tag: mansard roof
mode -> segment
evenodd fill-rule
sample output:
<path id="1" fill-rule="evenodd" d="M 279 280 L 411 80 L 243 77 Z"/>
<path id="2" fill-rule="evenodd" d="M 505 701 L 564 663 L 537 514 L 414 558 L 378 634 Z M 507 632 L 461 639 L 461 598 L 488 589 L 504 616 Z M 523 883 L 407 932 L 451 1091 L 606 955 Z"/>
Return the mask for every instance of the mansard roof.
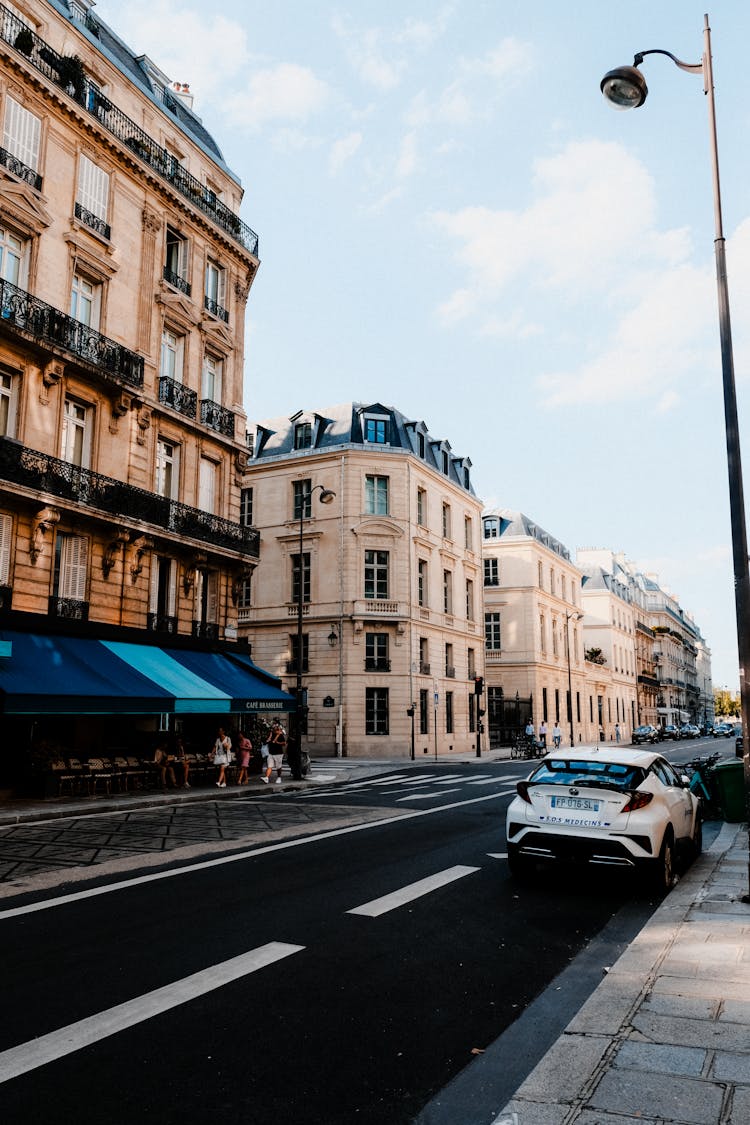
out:
<path id="1" fill-rule="evenodd" d="M 561 543 L 521 511 L 504 508 L 484 509 L 482 516 L 483 520 L 495 518 L 499 521 L 498 537 L 512 537 L 517 536 L 533 538 L 567 561 L 571 561 L 569 550 Z"/>

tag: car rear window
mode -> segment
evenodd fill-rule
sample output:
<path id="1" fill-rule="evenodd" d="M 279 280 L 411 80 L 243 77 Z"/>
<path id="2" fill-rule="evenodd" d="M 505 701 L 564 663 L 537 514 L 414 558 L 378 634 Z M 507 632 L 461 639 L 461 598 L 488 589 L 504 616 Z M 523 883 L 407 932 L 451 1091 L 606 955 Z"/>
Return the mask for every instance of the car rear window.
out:
<path id="1" fill-rule="evenodd" d="M 541 764 L 529 779 L 531 783 L 540 784 L 570 785 L 597 782 L 606 786 L 626 790 L 636 789 L 645 778 L 645 771 L 640 767 L 603 760 L 583 761 L 572 759 L 550 759 Z"/>

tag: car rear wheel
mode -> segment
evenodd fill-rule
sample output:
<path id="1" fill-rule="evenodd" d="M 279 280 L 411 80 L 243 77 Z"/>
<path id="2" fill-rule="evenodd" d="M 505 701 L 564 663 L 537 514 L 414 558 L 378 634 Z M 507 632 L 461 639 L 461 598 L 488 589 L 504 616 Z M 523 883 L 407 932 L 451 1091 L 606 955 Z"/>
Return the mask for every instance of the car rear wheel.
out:
<path id="1" fill-rule="evenodd" d="M 660 851 L 658 859 L 652 861 L 651 880 L 651 888 L 660 895 L 666 895 L 673 886 L 675 874 L 674 869 L 674 846 L 671 833 L 669 830 L 665 835 Z"/>

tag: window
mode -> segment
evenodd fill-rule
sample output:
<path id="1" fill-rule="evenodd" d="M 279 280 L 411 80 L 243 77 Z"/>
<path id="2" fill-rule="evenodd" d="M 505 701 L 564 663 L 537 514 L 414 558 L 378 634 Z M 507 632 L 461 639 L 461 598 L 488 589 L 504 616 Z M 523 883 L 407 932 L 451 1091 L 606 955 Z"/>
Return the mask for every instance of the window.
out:
<path id="1" fill-rule="evenodd" d="M 561 579 L 561 598 L 566 601 L 567 583 L 566 576 L 562 574 Z"/>
<path id="2" fill-rule="evenodd" d="M 73 276 L 71 292 L 70 315 L 88 327 L 98 329 L 100 318 L 101 296 L 101 287 L 82 275 L 76 272 Z"/>
<path id="3" fill-rule="evenodd" d="M 244 527 L 251 527 L 253 524 L 253 487 L 241 488 L 240 499 L 240 524 Z"/>
<path id="4" fill-rule="evenodd" d="M 442 455 L 442 470 L 446 477 L 449 473 L 449 468 L 450 464 L 449 460 L 449 456 L 447 452 L 443 450 Z"/>
<path id="5" fill-rule="evenodd" d="M 181 384 L 183 380 L 184 337 L 176 333 L 165 325 L 162 331 L 160 366 L 160 376 Z"/>
<path id="6" fill-rule="evenodd" d="M 217 494 L 217 487 L 218 467 L 217 463 L 203 456 L 200 460 L 199 475 L 199 491 L 198 506 L 203 512 L 215 513 Z"/>
<path id="7" fill-rule="evenodd" d="M 490 612 L 485 614 L 485 646 L 486 650 L 497 651 L 501 651 L 501 639 L 500 616 L 500 612 Z"/>
<path id="8" fill-rule="evenodd" d="M 389 552 L 380 550 L 365 550 L 365 584 L 364 595 L 366 599 L 388 599 L 388 584 Z"/>
<path id="9" fill-rule="evenodd" d="M 390 671 L 390 663 L 388 655 L 389 649 L 389 639 L 387 634 L 381 633 L 365 633 L 365 669 L 369 671 L 378 671 L 385 672 Z"/>
<path id="10" fill-rule="evenodd" d="M 83 468 L 88 468 L 90 459 L 91 417 L 91 409 L 71 399 L 65 399 L 64 405 L 61 447 L 61 459 Z"/>
<path id="11" fill-rule="evenodd" d="M 429 694 L 427 689 L 420 689 L 419 696 L 419 734 L 427 734 L 429 731 Z"/>
<path id="12" fill-rule="evenodd" d="M 428 564 L 426 560 L 419 559 L 418 562 L 418 582 L 417 599 L 419 607 L 425 607 L 428 602 Z"/>
<path id="13" fill-rule="evenodd" d="M 198 569 L 197 576 L 196 592 L 198 615 L 198 633 L 204 635 L 213 635 L 218 618 L 218 572 L 202 569 Z"/>
<path id="14" fill-rule="evenodd" d="M 110 228 L 106 221 L 108 216 L 110 175 L 84 155 L 80 155 L 79 172 L 75 212 L 77 218 L 106 238 L 110 237 Z"/>
<path id="15" fill-rule="evenodd" d="M 304 672 L 308 672 L 309 642 L 309 634 L 302 634 L 302 662 L 301 667 L 298 667 L 298 638 L 297 634 L 290 634 L 290 641 L 291 660 L 287 668 L 287 672 L 295 672 L 299 671 Z"/>
<path id="16" fill-rule="evenodd" d="M 417 434 L 418 450 L 418 454 L 421 459 L 425 459 L 425 435 L 420 432 Z"/>
<path id="17" fill-rule="evenodd" d="M 202 398 L 216 403 L 221 403 L 222 399 L 223 367 L 223 360 L 207 352 L 204 356 L 202 378 Z"/>
<path id="18" fill-rule="evenodd" d="M 293 482 L 293 519 L 298 520 L 311 518 L 312 504 L 312 482 L 310 478 L 305 479 Z"/>
<path id="19" fill-rule="evenodd" d="M 429 675 L 431 670 L 429 660 L 429 643 L 427 638 L 421 637 L 419 640 L 419 673 L 425 675 Z"/>
<path id="20" fill-rule="evenodd" d="M 446 732 L 448 734 L 452 734 L 454 729 L 453 708 L 453 692 L 450 691 L 445 694 L 445 710 Z"/>
<path id="21" fill-rule="evenodd" d="M 496 518 L 488 518 L 483 521 L 483 533 L 485 539 L 492 538 L 497 538 L 499 533 L 498 522 Z"/>
<path id="22" fill-rule="evenodd" d="M 311 599 L 311 557 L 309 552 L 302 552 L 302 603 L 309 603 Z M 292 575 L 291 601 L 299 605 L 300 589 L 300 555 L 299 553 L 291 555 Z"/>
<path id="23" fill-rule="evenodd" d="M 152 565 L 149 604 L 149 628 L 157 631 L 176 632 L 176 596 L 177 564 L 175 559 L 160 556 L 156 556 Z"/>
<path id="24" fill-rule="evenodd" d="M 472 648 L 467 649 L 467 661 L 468 679 L 472 680 L 476 677 L 476 673 L 475 650 Z"/>
<path id="25" fill-rule="evenodd" d="M 209 312 L 223 320 L 228 322 L 228 314 L 225 307 L 226 299 L 225 293 L 226 287 L 226 272 L 214 261 L 210 259 L 206 263 L 204 297 L 204 306 Z"/>
<path id="26" fill-rule="evenodd" d="M 546 628 L 545 615 L 540 614 L 539 622 L 540 628 L 540 648 L 542 653 L 546 653 Z"/>
<path id="27" fill-rule="evenodd" d="M 453 577 L 452 572 L 448 570 L 443 570 L 443 605 L 444 613 L 451 616 L 453 612 L 453 594 L 452 583 Z"/>
<path id="28" fill-rule="evenodd" d="M 464 537 L 465 549 L 469 551 L 473 550 L 473 523 L 471 517 L 465 516 L 464 521 L 465 535 Z"/>
<path id="29" fill-rule="evenodd" d="M 15 437 L 19 375 L 7 369 L 0 367 L 0 437 Z"/>
<path id="30" fill-rule="evenodd" d="M 451 678 L 455 677 L 454 654 L 453 643 L 445 643 L 445 676 Z"/>
<path id="31" fill-rule="evenodd" d="M 240 584 L 237 597 L 237 607 L 239 612 L 251 609 L 252 603 L 252 582 L 251 578 L 247 577 Z"/>
<path id="32" fill-rule="evenodd" d="M 552 648 L 553 656 L 558 656 L 558 623 L 556 619 L 553 619 L 552 624 Z"/>
<path id="33" fill-rule="evenodd" d="M 470 472 L 468 468 L 464 466 L 463 473 L 463 481 L 465 489 L 470 490 Z"/>
<path id="34" fill-rule="evenodd" d="M 5 111 L 3 141 L 2 146 L 8 153 L 17 158 L 31 175 L 24 175 L 24 168 L 11 168 L 15 173 L 36 187 L 40 187 L 36 174 L 38 170 L 41 124 L 40 119 L 27 110 L 12 98 L 8 96 L 5 100 Z"/>
<path id="35" fill-rule="evenodd" d="M 365 708 L 365 734 L 370 735 L 389 735 L 389 693 L 387 688 L 377 688 L 367 687 L 366 691 Z"/>
<path id="36" fill-rule="evenodd" d="M 388 419 L 372 417 L 365 417 L 364 436 L 366 442 L 380 444 L 388 444 Z"/>
<path id="37" fill-rule="evenodd" d="M 365 514 L 388 515 L 389 478 L 379 476 L 365 475 Z"/>
<path id="38" fill-rule="evenodd" d="M 19 237 L 4 227 L 0 227 L 0 277 L 14 285 L 24 287 L 26 281 L 27 251 L 27 244 Z"/>
<path id="39" fill-rule="evenodd" d="M 543 565 L 540 560 L 538 563 L 538 585 L 541 589 L 543 586 Z"/>
<path id="40" fill-rule="evenodd" d="M 5 586 L 9 585 L 10 571 L 10 562 L 13 522 L 12 516 L 8 514 L 0 514 L 0 585 Z"/>
<path id="41" fill-rule="evenodd" d="M 56 598 L 85 603 L 89 543 L 88 539 L 67 533 L 59 533 L 56 538 L 53 583 L 53 593 Z"/>
<path id="42" fill-rule="evenodd" d="M 417 524 L 426 528 L 427 524 L 426 512 L 427 510 L 427 496 L 426 491 L 422 488 L 417 488 Z"/>
<path id="43" fill-rule="evenodd" d="M 187 283 L 188 269 L 188 240 L 172 227 L 167 226 L 166 235 L 164 274 L 164 279 L 169 283 L 187 295 L 191 296 L 191 286 Z"/>
<path id="44" fill-rule="evenodd" d="M 179 457 L 180 451 L 179 446 L 170 441 L 159 439 L 157 443 L 156 486 L 156 491 L 158 495 L 174 500 L 178 499 L 179 493 Z"/>
<path id="45" fill-rule="evenodd" d="M 484 586 L 487 587 L 499 586 L 499 560 L 496 558 L 484 558 Z"/>
<path id="46" fill-rule="evenodd" d="M 555 573 L 553 568 L 550 568 L 550 591 L 553 595 L 555 592 Z"/>
<path id="47" fill-rule="evenodd" d="M 449 504 L 443 502 L 442 507 L 442 537 L 446 539 L 451 539 L 451 509 Z"/>
<path id="48" fill-rule="evenodd" d="M 467 579 L 465 588 L 466 598 L 466 617 L 468 621 L 474 621 L 474 583 L 472 579 Z"/>
<path id="49" fill-rule="evenodd" d="M 312 447 L 312 424 L 308 422 L 302 423 L 297 423 L 294 428 L 294 448 L 298 450 Z"/>

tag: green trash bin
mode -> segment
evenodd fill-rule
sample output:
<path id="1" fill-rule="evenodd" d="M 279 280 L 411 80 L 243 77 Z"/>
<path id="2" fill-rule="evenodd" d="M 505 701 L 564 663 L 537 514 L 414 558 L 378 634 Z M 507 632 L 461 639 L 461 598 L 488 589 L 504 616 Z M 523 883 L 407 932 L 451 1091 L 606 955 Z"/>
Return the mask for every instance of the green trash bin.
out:
<path id="1" fill-rule="evenodd" d="M 744 765 L 742 760 L 727 760 L 718 763 L 713 769 L 712 778 L 717 790 L 724 820 L 731 823 L 743 822 L 745 817 Z"/>

